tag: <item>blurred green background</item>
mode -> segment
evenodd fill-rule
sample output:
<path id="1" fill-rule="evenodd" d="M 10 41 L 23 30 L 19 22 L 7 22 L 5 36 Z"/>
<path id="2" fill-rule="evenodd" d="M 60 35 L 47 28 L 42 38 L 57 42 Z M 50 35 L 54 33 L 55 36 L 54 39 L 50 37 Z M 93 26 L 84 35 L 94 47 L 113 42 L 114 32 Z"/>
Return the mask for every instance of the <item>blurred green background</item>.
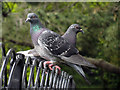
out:
<path id="1" fill-rule="evenodd" d="M 32 12 L 36 13 L 39 17 L 41 22 L 48 28 L 61 35 L 65 34 L 64 33 L 70 25 L 75 23 L 80 24 L 85 33 L 82 35 L 80 32 L 77 36 L 77 47 L 79 50 L 81 55 L 88 57 L 91 57 L 96 59 L 100 58 L 106 61 L 119 67 L 120 65 L 120 31 L 118 24 L 119 24 L 120 19 L 118 15 L 120 15 L 120 13 L 119 9 L 120 3 L 102 2 L 50 2 L 31 2 L 25 2 L 19 3 L 9 2 L 3 2 L 2 5 L 2 37 L 0 37 L 5 45 L 6 49 L 6 51 L 11 48 L 15 48 L 15 51 L 27 50 L 33 48 L 29 29 L 30 29 L 29 24 L 30 23 L 25 23 L 25 19 L 26 19 L 28 13 Z M 89 72 L 85 72 L 89 80 L 92 84 L 88 85 L 82 77 L 78 75 L 75 71 L 67 66 L 63 66 L 62 69 L 73 75 L 74 79 L 76 83 L 76 87 L 79 88 L 119 88 L 120 86 L 120 76 L 116 74 L 107 72 L 103 69 L 99 68 L 96 70 L 92 69 L 91 72 L 94 74 L 89 74 L 90 70 Z"/>

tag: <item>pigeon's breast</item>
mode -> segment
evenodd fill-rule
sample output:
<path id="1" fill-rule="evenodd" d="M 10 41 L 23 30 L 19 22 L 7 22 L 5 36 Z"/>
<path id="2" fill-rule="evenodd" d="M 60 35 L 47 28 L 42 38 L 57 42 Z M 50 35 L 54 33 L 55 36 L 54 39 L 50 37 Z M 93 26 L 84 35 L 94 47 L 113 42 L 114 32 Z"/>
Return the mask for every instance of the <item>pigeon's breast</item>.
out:
<path id="1" fill-rule="evenodd" d="M 31 38 L 34 45 L 38 45 L 38 38 L 43 31 L 44 30 L 39 30 L 39 31 L 31 33 Z"/>
<path id="2" fill-rule="evenodd" d="M 49 50 L 46 49 L 41 42 L 38 43 L 40 44 L 35 46 L 35 50 L 38 52 L 41 57 L 47 60 L 51 60 L 54 61 L 58 60 L 58 59 L 50 54 Z"/>

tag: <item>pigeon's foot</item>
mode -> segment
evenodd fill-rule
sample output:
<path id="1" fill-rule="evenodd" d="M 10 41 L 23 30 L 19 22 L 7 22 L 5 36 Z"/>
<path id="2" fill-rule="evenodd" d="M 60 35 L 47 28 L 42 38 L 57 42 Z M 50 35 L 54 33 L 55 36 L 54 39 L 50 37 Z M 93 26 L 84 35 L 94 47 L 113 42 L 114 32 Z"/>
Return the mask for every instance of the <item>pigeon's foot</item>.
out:
<path id="1" fill-rule="evenodd" d="M 55 66 L 52 64 L 51 64 L 48 66 L 50 70 L 53 70 L 52 66 L 53 68 L 54 66 L 56 71 L 58 68 L 58 74 L 62 73 L 61 72 L 61 68 L 59 66 L 55 65 Z"/>
<path id="2" fill-rule="evenodd" d="M 44 68 L 50 65 L 51 64 L 53 64 L 53 61 L 45 61 L 43 64 Z"/>
<path id="3" fill-rule="evenodd" d="M 44 69 L 48 64 L 49 69 L 52 70 L 54 69 L 52 67 L 55 67 L 55 70 L 58 69 L 58 73 L 61 73 L 61 68 L 60 67 L 56 65 L 54 66 L 54 62 L 52 61 L 46 61 L 42 64 L 44 64 Z"/>

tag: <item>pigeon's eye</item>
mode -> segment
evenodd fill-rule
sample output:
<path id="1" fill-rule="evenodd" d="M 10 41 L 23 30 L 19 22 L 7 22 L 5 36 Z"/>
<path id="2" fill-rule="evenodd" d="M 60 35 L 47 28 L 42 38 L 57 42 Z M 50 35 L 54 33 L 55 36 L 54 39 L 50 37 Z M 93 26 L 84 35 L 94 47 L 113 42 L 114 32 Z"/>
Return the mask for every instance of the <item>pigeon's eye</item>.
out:
<path id="1" fill-rule="evenodd" d="M 79 29 L 81 28 L 77 26 L 74 28 Z"/>
<path id="2" fill-rule="evenodd" d="M 32 16 L 32 18 L 35 18 L 35 16 Z"/>

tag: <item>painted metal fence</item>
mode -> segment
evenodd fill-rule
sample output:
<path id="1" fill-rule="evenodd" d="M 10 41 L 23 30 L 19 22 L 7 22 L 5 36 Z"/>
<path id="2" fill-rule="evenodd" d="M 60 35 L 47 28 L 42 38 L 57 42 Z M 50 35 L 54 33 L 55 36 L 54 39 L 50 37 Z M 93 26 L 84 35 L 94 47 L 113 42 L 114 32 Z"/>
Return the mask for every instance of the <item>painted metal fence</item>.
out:
<path id="1" fill-rule="evenodd" d="M 22 54 L 18 54 L 12 49 L 10 49 L 7 53 L 6 55 L 5 51 L 4 46 L 2 47 L 2 51 L 3 61 L 2 66 L 0 70 L 0 89 L 9 88 L 15 88 L 19 89 L 30 88 L 39 88 L 37 89 L 46 88 L 54 88 L 58 89 L 65 88 L 75 88 L 75 84 L 73 79 L 72 76 L 67 73 L 68 72 L 61 71 L 61 73 L 58 72 L 58 69 L 54 69 L 56 68 L 54 66 L 52 71 L 47 67 L 44 68 L 43 65 L 44 61 L 40 60 L 36 59 L 38 58 L 33 58 L 29 57 L 25 58 L 26 57 Z"/>

